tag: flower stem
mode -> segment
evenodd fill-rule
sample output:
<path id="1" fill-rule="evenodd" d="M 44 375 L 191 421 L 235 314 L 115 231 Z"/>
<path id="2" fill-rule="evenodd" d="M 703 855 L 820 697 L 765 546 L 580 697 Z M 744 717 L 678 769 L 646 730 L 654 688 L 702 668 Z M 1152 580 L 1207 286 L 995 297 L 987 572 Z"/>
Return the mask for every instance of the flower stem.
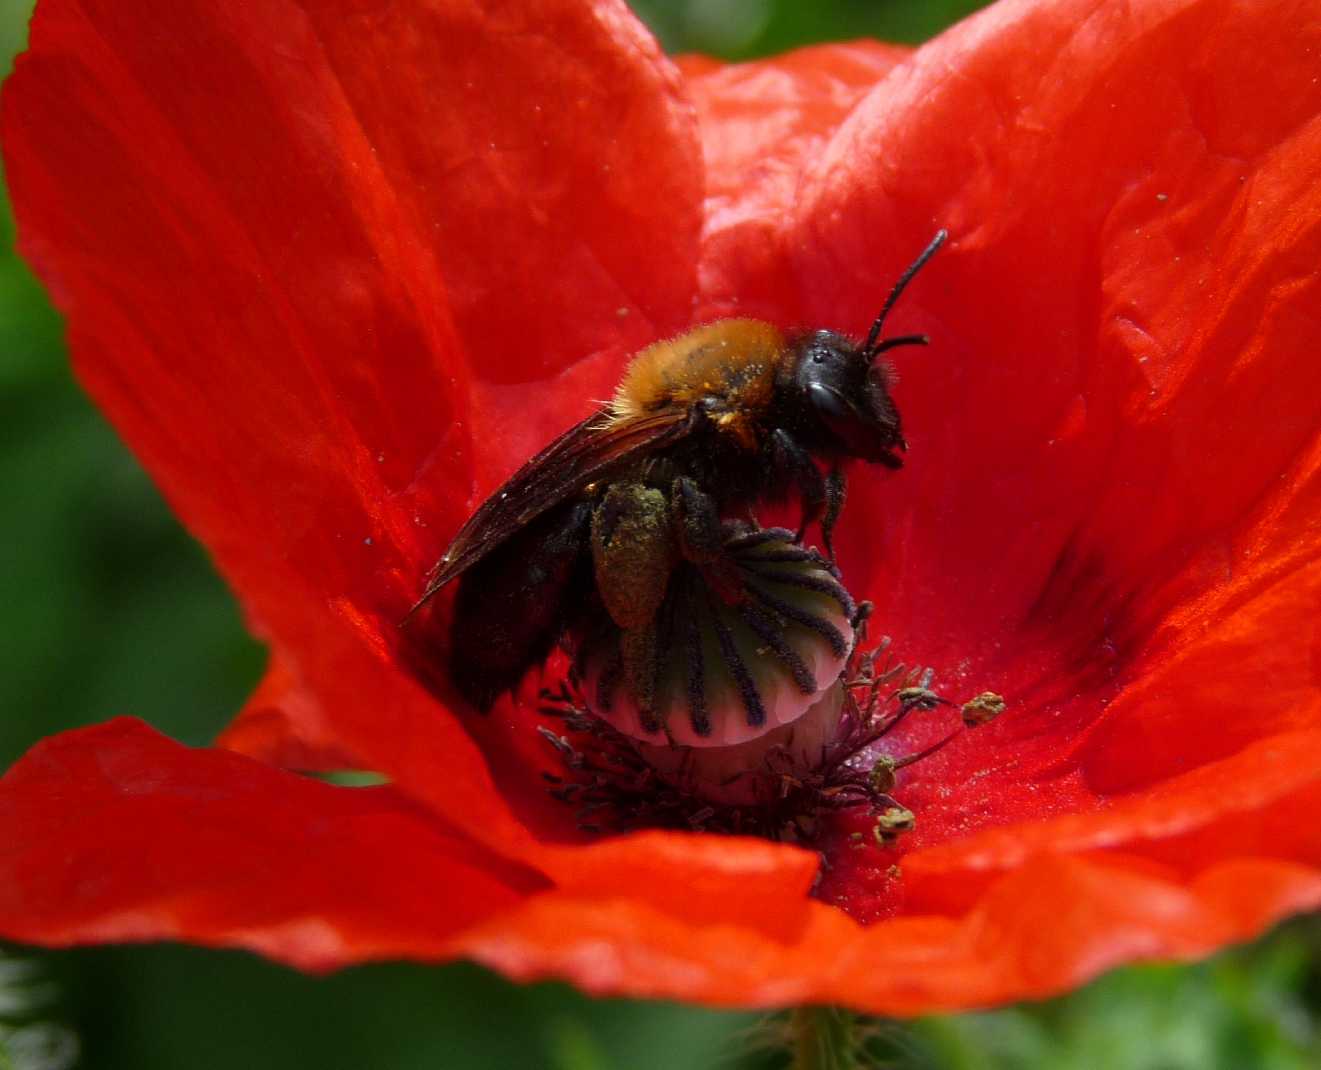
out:
<path id="1" fill-rule="evenodd" d="M 860 1070 L 858 1024 L 857 1016 L 842 1008 L 806 1006 L 792 1009 L 789 1022 L 794 1054 L 792 1070 Z"/>

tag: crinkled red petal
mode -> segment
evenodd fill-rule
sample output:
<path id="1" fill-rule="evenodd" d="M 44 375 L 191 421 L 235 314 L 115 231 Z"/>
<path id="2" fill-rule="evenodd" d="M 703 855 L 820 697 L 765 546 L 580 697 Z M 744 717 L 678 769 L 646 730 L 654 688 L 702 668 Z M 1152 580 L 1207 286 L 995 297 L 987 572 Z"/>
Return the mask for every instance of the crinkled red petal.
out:
<path id="1" fill-rule="evenodd" d="M 265 676 L 240 713 L 216 740 L 216 745 L 286 769 L 319 772 L 360 769 L 363 762 L 347 751 L 337 739 L 318 700 L 300 681 L 278 651 L 272 654 Z"/>
<path id="2" fill-rule="evenodd" d="M 806 898 L 806 881 L 768 896 L 764 879 L 785 852 L 765 844 L 647 835 L 607 844 L 610 866 L 547 892 L 536 874 L 501 861 L 387 789 L 337 789 L 219 751 L 190 751 L 129 720 L 59 736 L 39 746 L 0 782 L 5 887 L 0 896 L 0 933 L 47 944 L 177 938 L 220 946 L 243 946 L 311 970 L 390 955 L 432 959 L 468 955 L 520 978 L 566 976 L 593 993 L 627 992 L 742 1006 L 830 1000 L 909 1014 L 1058 991 L 1105 967 L 1137 957 L 1196 955 L 1252 933 L 1277 916 L 1321 902 L 1316 867 L 1254 852 L 1178 872 L 1088 843 L 1074 857 L 1032 846 L 958 914 L 912 916 L 864 928 L 838 910 Z M 1273 793 L 1273 819 L 1304 844 L 1321 796 L 1318 737 L 1312 736 L 1309 782 Z M 641 895 L 630 879 L 642 858 L 655 862 L 662 884 Z M 1241 820 L 1206 833 L 1270 838 L 1245 812 Z M 1174 842 L 1185 832 L 1174 822 L 1162 834 Z"/>
<path id="3" fill-rule="evenodd" d="M 453 955 L 452 935 L 486 918 L 505 914 L 546 884 L 537 874 L 501 860 L 447 828 L 391 788 L 337 788 L 223 751 L 187 750 L 136 721 L 123 719 L 51 738 L 36 747 L 0 781 L 0 932 L 15 938 L 57 945 L 91 941 L 182 939 L 212 945 L 245 947 L 314 970 L 379 957 Z"/>
<path id="4" fill-rule="evenodd" d="M 621 992 L 737 1006 L 837 1003 L 898 1016 L 990 1005 L 1013 998 L 1046 996 L 1079 984 L 1103 970 L 1135 959 L 1196 957 L 1251 935 L 1282 915 L 1321 904 L 1321 885 L 1315 868 L 1247 856 L 1209 865 L 1189 880 L 1173 879 L 1099 857 L 1050 853 L 1034 855 L 986 890 L 971 911 L 956 917 L 914 914 L 864 928 L 843 912 L 813 901 L 795 932 L 771 935 L 742 923 L 697 925 L 691 918 L 658 910 L 639 898 L 600 900 L 561 890 L 532 898 L 514 914 L 480 926 L 462 938 L 466 953 L 516 978 L 567 977 L 591 993 Z M 1302 802 L 1315 810 L 1321 794 Z"/>
<path id="5" fill-rule="evenodd" d="M 353 756 L 493 837 L 510 838 L 477 748 L 439 703 L 398 669 L 399 622 L 472 500 L 590 397 L 571 383 L 585 349 L 616 356 L 686 322 L 695 282 L 702 168 L 689 106 L 678 97 L 678 74 L 620 3 L 543 2 L 501 15 L 474 3 L 402 6 L 385 14 L 284 0 L 243 9 L 195 3 L 49 0 L 33 19 L 32 45 L 4 92 L 5 157 L 24 247 L 66 314 L 77 371 L 238 592 L 255 630 L 278 650 L 277 689 L 308 691 L 280 711 L 285 718 L 322 717 L 293 759 Z M 251 706 L 267 720 L 230 741 L 256 750 L 273 746 L 271 706 Z"/>
<path id="6" fill-rule="evenodd" d="M 700 302 L 693 319 L 700 321 L 732 315 L 763 317 L 788 329 L 811 325 L 801 299 L 803 291 L 793 271 L 793 244 L 797 239 L 792 210 L 802 176 L 824 150 L 846 115 L 912 51 L 905 47 L 869 42 L 809 47 L 774 59 L 725 66 L 697 56 L 681 59 L 686 91 L 695 105 L 706 168 L 705 215 L 700 256 Z"/>
<path id="7" fill-rule="evenodd" d="M 840 540 L 846 573 L 862 580 L 901 656 L 940 670 L 944 687 L 960 693 L 993 688 L 1009 697 L 1013 713 L 912 771 L 901 792 L 920 815 L 919 833 L 906 843 L 916 867 L 927 846 L 966 842 L 973 857 L 982 827 L 1017 829 L 1063 813 L 1090 814 L 1117 839 L 1141 839 L 1136 814 L 1171 812 L 1170 786 L 1185 772 L 1238 757 L 1240 775 L 1253 779 L 1249 747 L 1280 735 L 1319 727 L 1315 642 L 1303 625 L 1321 590 L 1314 564 L 1321 555 L 1321 393 L 1308 389 L 1321 286 L 1321 195 L 1311 177 L 1321 163 L 1321 88 L 1304 76 L 1304 50 L 1318 45 L 1317 4 L 1295 6 L 1301 39 L 1269 10 L 1206 2 L 1053 6 L 1001 5 L 926 48 L 850 116 L 800 188 L 800 277 L 809 289 L 832 272 L 837 283 L 810 298 L 825 313 L 887 283 L 937 223 L 951 228 L 951 245 L 927 268 L 894 316 L 894 331 L 927 330 L 933 349 L 904 352 L 898 389 L 913 447 L 902 475 L 855 487 Z M 861 918 L 973 901 L 958 866 L 896 892 L 885 869 L 852 854 L 827 877 Z M 1243 805 L 1234 790 L 1186 801 L 1206 827 Z M 864 325 L 875 300 L 858 300 L 849 319 Z M 889 234 L 880 264 L 863 245 Z M 909 739 L 912 747 L 943 732 L 935 723 Z M 1249 57 L 1224 41 L 1252 41 Z"/>

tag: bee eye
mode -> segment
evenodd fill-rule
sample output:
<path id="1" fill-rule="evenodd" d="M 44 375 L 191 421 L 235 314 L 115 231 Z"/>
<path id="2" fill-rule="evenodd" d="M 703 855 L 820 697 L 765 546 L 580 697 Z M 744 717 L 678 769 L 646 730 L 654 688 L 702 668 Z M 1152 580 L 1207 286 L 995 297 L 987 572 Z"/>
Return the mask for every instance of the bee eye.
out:
<path id="1" fill-rule="evenodd" d="M 824 358 L 822 354 L 819 352 L 813 355 L 813 363 L 819 364 L 823 362 Z"/>

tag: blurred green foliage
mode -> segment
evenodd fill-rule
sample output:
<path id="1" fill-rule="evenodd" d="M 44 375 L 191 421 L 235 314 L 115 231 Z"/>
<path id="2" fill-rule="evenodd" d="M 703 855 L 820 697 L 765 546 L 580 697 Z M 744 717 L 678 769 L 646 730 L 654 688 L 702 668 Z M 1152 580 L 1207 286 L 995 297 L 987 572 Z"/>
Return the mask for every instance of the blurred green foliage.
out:
<path id="1" fill-rule="evenodd" d="M 260 672 L 262 652 L 244 632 L 232 599 L 131 457 L 74 384 L 63 355 L 59 320 L 15 252 L 8 208 L 0 212 L 0 481 L 8 501 L 9 529 L 0 544 L 0 642 L 6 670 L 0 674 L 0 763 L 7 765 L 40 736 L 131 712 L 189 743 L 205 743 L 240 703 Z M 0 1070 L 68 1067 L 68 1030 L 82 1040 L 82 1067 L 110 1070 L 261 1070 L 296 1067 L 420 1070 L 521 1067 L 555 1070 L 680 1070 L 776 1066 L 777 1057 L 751 1054 L 760 1016 L 654 1003 L 591 1000 L 561 985 L 514 986 L 474 966 L 380 965 L 311 979 L 246 955 L 176 947 L 93 949 L 0 960 Z M 1252 947 L 1191 967 L 1143 967 L 1120 971 L 1064 999 L 982 1014 L 942 1017 L 882 1028 L 873 1053 L 887 1066 L 995 1070 L 1029 1067 L 1099 1070 L 1292 1070 L 1320 1066 L 1321 927 L 1304 919 Z M 670 50 L 710 51 L 738 59 L 810 42 L 869 36 L 916 42 L 980 5 L 972 0 L 823 0 L 813 5 L 790 0 L 639 0 L 638 6 Z M 0 0 L 0 65 L 5 69 L 22 42 L 29 0 Z M 32 967 L 49 980 L 34 1000 Z"/>
<path id="2" fill-rule="evenodd" d="M 668 52 L 701 52 L 735 60 L 776 53 L 807 44 L 870 37 L 888 41 L 916 43 L 927 39 L 958 19 L 986 5 L 987 0 L 735 0 L 632 0 L 631 6 L 648 23 Z"/>

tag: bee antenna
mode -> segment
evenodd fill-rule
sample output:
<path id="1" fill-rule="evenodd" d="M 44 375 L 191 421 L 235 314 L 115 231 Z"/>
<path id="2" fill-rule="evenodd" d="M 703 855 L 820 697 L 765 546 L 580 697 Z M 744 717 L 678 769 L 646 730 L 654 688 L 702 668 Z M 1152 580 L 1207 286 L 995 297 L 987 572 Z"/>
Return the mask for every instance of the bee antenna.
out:
<path id="1" fill-rule="evenodd" d="M 899 345 L 926 344 L 927 339 L 920 335 L 905 336 L 877 343 L 885 319 L 911 280 L 939 249 L 948 237 L 948 230 L 941 228 L 922 252 L 901 276 L 892 289 L 870 330 L 861 351 L 869 361 L 882 351 Z"/>

